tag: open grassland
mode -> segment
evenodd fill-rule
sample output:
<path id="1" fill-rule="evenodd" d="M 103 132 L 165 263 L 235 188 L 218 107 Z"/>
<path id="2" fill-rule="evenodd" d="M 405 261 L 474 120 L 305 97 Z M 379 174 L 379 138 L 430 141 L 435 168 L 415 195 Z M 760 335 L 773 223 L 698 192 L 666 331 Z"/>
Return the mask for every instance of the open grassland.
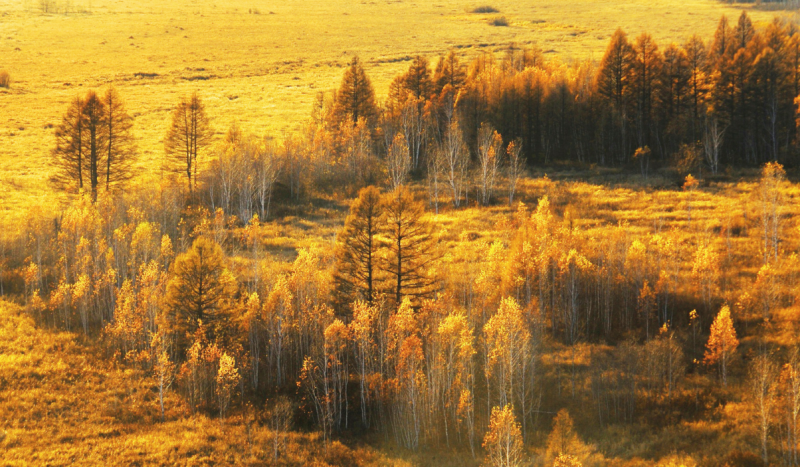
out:
<path id="1" fill-rule="evenodd" d="M 49 175 L 48 157 L 54 142 L 53 131 L 70 100 L 87 89 L 116 85 L 134 118 L 142 169 L 149 176 L 158 176 L 169 113 L 179 97 L 197 89 L 205 100 L 218 135 L 235 119 L 245 131 L 278 136 L 296 129 L 306 119 L 319 92 L 334 89 L 353 54 L 361 57 L 380 97 L 385 96 L 391 79 L 406 68 L 413 55 L 436 56 L 454 47 L 468 58 L 485 51 L 499 51 L 512 42 L 522 45 L 537 43 L 547 54 L 564 60 L 600 58 L 612 32 L 619 26 L 633 36 L 648 30 L 662 46 L 671 41 L 682 42 L 695 33 L 709 38 L 721 14 L 738 15 L 742 6 L 732 7 L 712 0 L 672 1 L 551 0 L 519 2 L 500 0 L 489 3 L 498 13 L 471 13 L 484 3 L 463 0 L 401 1 L 288 0 L 276 3 L 253 0 L 227 0 L 218 2 L 94 1 L 51 2 L 57 7 L 70 4 L 72 12 L 43 14 L 36 0 L 7 0 L 0 3 L 0 68 L 10 71 L 11 89 L 0 89 L 0 221 L 13 220 L 26 205 L 44 205 L 52 191 L 46 182 Z M 754 22 L 768 22 L 775 13 L 752 10 Z M 492 26 L 489 20 L 502 16 L 509 26 Z"/>

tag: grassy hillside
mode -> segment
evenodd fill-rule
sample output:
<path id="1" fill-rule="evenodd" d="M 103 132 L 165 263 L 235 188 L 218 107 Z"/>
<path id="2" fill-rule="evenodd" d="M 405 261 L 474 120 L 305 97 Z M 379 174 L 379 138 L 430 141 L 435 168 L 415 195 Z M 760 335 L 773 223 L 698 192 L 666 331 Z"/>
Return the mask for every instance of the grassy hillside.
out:
<path id="1" fill-rule="evenodd" d="M 277 135 L 294 128 L 308 116 L 316 94 L 336 87 L 344 67 L 355 53 L 363 59 L 380 97 L 385 96 L 391 79 L 406 68 L 413 55 L 435 56 L 453 47 L 468 57 L 509 45 L 537 43 L 546 53 L 565 59 L 600 59 L 611 33 L 620 26 L 634 37 L 646 30 L 663 46 L 671 41 L 682 42 L 695 33 L 708 38 L 722 13 L 735 17 L 741 10 L 713 0 L 694 0 L 687 2 L 633 0 L 621 3 L 608 0 L 519 2 L 497 1 L 490 4 L 498 13 L 470 13 L 479 3 L 462 0 L 445 0 L 437 2 L 292 0 L 278 3 L 238 0 L 215 2 L 98 1 L 74 0 L 71 13 L 42 13 L 36 0 L 11 0 L 0 3 L 0 69 L 8 69 L 12 82 L 10 90 L 0 88 L 0 190 L 3 194 L 0 221 L 8 219 L 29 203 L 43 203 L 50 190 L 45 182 L 50 173 L 47 157 L 54 143 L 53 132 L 68 104 L 79 92 L 112 84 L 118 88 L 134 118 L 142 165 L 150 175 L 157 175 L 169 113 L 180 96 L 197 89 L 206 101 L 217 131 L 221 133 L 236 119 L 244 130 Z M 750 13 L 756 22 L 770 21 L 774 13 L 755 10 Z M 509 26 L 494 26 L 488 23 L 497 16 L 504 16 Z M 50 2 L 61 8 L 67 1 Z"/>
<path id="2" fill-rule="evenodd" d="M 224 422 L 201 415 L 189 416 L 185 403 L 172 392 L 167 399 L 167 421 L 160 423 L 157 397 L 153 381 L 134 370 L 116 367 L 91 347 L 77 342 L 77 335 L 40 329 L 15 305 L 2 301 L 0 305 L 0 457 L 2 465 L 104 465 L 112 459 L 115 465 L 261 465 L 272 460 L 273 432 L 254 424 L 249 431 L 241 417 L 230 418 Z M 366 448 L 352 449 L 336 442 L 325 452 L 316 434 L 288 433 L 279 465 L 403 465 Z"/>

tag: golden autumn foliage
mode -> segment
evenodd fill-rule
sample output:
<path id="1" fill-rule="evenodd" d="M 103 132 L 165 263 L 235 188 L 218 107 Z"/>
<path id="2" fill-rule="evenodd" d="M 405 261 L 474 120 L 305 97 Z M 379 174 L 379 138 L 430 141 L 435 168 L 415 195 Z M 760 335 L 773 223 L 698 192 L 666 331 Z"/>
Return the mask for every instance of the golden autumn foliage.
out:
<path id="1" fill-rule="evenodd" d="M 66 192 L 44 197 L 0 234 L 0 459 L 14 465 L 87 463 L 229 465 L 595 465 L 799 465 L 800 384 L 796 337 L 800 328 L 800 204 L 795 169 L 800 152 L 795 97 L 800 91 L 800 34 L 790 22 L 765 22 L 757 4 L 731 25 L 724 16 L 709 43 L 697 34 L 683 44 L 661 42 L 664 32 L 613 33 L 601 60 L 568 60 L 527 41 L 522 45 L 494 42 L 442 52 L 436 67 L 424 54 L 381 55 L 345 47 L 346 59 L 315 63 L 321 75 L 336 75 L 337 90 L 317 92 L 310 117 L 278 138 L 257 126 L 240 96 L 255 96 L 232 81 L 243 69 L 226 68 L 214 43 L 199 68 L 189 52 L 180 70 L 93 75 L 95 81 L 149 82 L 186 79 L 189 93 L 159 125 L 143 110 L 128 116 L 116 91 L 88 91 L 72 101 L 48 144 L 55 161 L 48 169 Z M 614 27 L 594 39 L 574 25 L 521 17 L 513 4 L 464 7 L 445 0 L 436 18 L 484 34 L 480 28 L 507 26 L 527 38 L 530 30 L 557 30 L 577 41 L 605 41 Z M 307 63 L 283 59 L 244 70 L 249 78 L 292 72 L 300 82 Z M 331 29 L 377 7 L 366 3 L 343 8 L 334 0 L 327 10 Z M 50 15 L 45 1 L 41 18 L 13 8 L 12 19 L 29 18 L 34 24 L 84 21 L 83 15 Z M 198 5 L 193 20 L 204 23 L 211 7 L 216 20 L 236 18 L 242 6 Z M 0 102 L 15 101 L 37 84 L 15 69 L 15 88 L 0 90 Z M 247 15 L 260 16 L 259 31 L 289 20 L 285 4 L 265 15 L 250 6 Z M 133 177 L 133 127 L 143 134 L 142 172 Z M 32 143 L 23 124 L 14 124 L 0 139 Z M 330 41 L 328 34 L 310 38 L 297 23 L 297 41 Z M 233 123 L 213 120 L 241 105 Z M 381 8 L 404 10 L 409 6 L 396 1 Z M 219 94 L 222 78 L 236 87 Z M 250 34 L 227 34 L 228 40 L 241 41 Z M 229 124 L 227 132 L 213 132 L 218 123 Z M 244 47 L 259 57 L 264 47 Z"/>
<path id="2" fill-rule="evenodd" d="M 723 306 L 715 318 L 711 328 L 709 339 L 706 345 L 706 350 L 704 358 L 705 363 L 711 365 L 719 363 L 720 373 L 723 380 L 723 384 L 727 384 L 727 368 L 730 360 L 739 345 L 739 341 L 734 328 L 729 306 Z"/>
<path id="3" fill-rule="evenodd" d="M 483 441 L 483 446 L 487 451 L 486 464 L 495 467 L 516 467 L 524 464 L 524 451 L 520 427 L 514 416 L 513 406 L 509 405 L 502 407 L 493 407 L 489 427 Z"/>
<path id="4" fill-rule="evenodd" d="M 167 288 L 167 297 L 176 334 L 193 334 L 203 322 L 215 333 L 221 333 L 220 325 L 230 307 L 235 284 L 235 280 L 224 265 L 224 256 L 219 244 L 203 236 L 194 241 L 188 252 L 178 256 L 173 263 L 173 277 Z"/>

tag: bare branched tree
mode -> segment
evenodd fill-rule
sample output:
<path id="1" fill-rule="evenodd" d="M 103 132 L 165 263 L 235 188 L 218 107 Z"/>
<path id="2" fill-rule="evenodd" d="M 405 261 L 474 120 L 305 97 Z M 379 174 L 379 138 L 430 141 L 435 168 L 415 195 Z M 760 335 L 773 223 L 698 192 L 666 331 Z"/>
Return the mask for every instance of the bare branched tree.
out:
<path id="1" fill-rule="evenodd" d="M 704 154 L 708 165 L 714 176 L 718 173 L 720 161 L 720 149 L 722 145 L 725 131 L 725 128 L 721 128 L 717 118 L 712 118 L 710 122 L 707 121 L 703 141 Z"/>
<path id="2" fill-rule="evenodd" d="M 409 155 L 407 142 L 405 137 L 402 133 L 398 133 L 395 137 L 388 151 L 387 158 L 387 164 L 391 189 L 395 190 L 405 182 L 411 169 L 411 159 Z"/>
<path id="3" fill-rule="evenodd" d="M 483 205 L 488 205 L 493 194 L 496 179 L 500 166 L 502 158 L 502 138 L 489 124 L 482 124 L 478 134 L 478 156 L 480 167 L 480 189 L 481 201 Z"/>
<path id="4" fill-rule="evenodd" d="M 517 138 L 508 145 L 506 152 L 508 157 L 507 166 L 507 175 L 509 187 L 509 205 L 513 204 L 514 197 L 519 179 L 522 177 L 525 166 L 525 157 L 521 154 L 522 144 L 521 139 Z"/>

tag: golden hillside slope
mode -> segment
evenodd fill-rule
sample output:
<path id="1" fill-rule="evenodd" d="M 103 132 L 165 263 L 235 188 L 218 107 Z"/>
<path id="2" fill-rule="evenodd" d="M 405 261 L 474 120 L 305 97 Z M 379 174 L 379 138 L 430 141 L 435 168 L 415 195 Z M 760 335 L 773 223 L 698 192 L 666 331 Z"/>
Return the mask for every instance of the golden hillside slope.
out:
<path id="1" fill-rule="evenodd" d="M 0 301 L 0 465 L 108 465 L 110 458 L 117 465 L 261 465 L 272 460 L 272 432 L 257 426 L 252 430 L 249 444 L 244 424 L 235 416 L 222 423 L 217 419 L 200 415 L 188 416 L 179 398 L 172 393 L 167 402 L 167 423 L 160 423 L 155 388 L 148 379 L 134 371 L 118 368 L 86 346 L 77 343 L 75 334 L 38 329 L 30 317 L 22 315 L 19 306 Z M 289 433 L 287 446 L 276 465 L 404 465 L 387 459 L 368 449 L 351 449 L 334 441 L 326 454 L 316 434 Z"/>

